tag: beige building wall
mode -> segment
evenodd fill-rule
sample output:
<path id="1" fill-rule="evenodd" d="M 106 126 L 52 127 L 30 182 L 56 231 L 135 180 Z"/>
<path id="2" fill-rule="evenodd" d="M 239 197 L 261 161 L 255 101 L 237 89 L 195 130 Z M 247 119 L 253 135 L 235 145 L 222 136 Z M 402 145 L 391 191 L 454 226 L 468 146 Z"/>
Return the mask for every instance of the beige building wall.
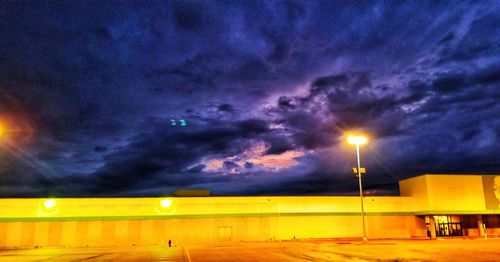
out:
<path id="1" fill-rule="evenodd" d="M 471 214 L 492 213 L 486 209 L 484 196 L 482 175 L 449 175 L 428 174 L 399 181 L 401 196 L 413 196 L 415 199 L 415 208 L 423 213 L 438 214 Z"/>
<path id="2" fill-rule="evenodd" d="M 428 201 L 429 203 L 429 195 L 428 188 L 427 175 L 420 176 L 401 180 L 399 182 L 400 195 L 403 196 L 412 197 L 415 199 L 414 204 L 415 209 L 420 210 L 428 210 L 429 208 Z"/>
<path id="3" fill-rule="evenodd" d="M 427 175 L 429 198 L 428 202 L 430 210 L 447 211 L 481 211 L 485 210 L 483 187 L 482 181 L 482 177 L 477 175 L 458 175 L 454 176 L 446 175 Z"/>
<path id="4" fill-rule="evenodd" d="M 347 237 L 358 237 L 362 234 L 361 227 L 361 220 L 359 216 L 340 216 L 295 216 L 277 217 L 273 216 L 263 217 L 202 218 L 186 219 L 142 220 L 123 220 L 43 222 L 8 222 L 0 223 L 0 243 L 2 247 L 71 246 L 81 247 L 149 245 L 166 246 L 169 239 L 173 241 L 175 246 L 189 243 L 238 241 L 269 241 L 293 239 Z M 415 216 L 368 216 L 368 238 L 384 238 L 425 236 L 421 223 Z"/>
<path id="5" fill-rule="evenodd" d="M 304 238 L 358 237 L 362 234 L 359 197 L 209 197 L 177 198 L 112 198 L 94 199 L 90 198 L 72 199 L 55 199 L 56 203 L 51 209 L 44 206 L 45 199 L 0 199 L 0 209 L 5 210 L 0 216 L 0 246 L 9 247 L 53 246 L 113 246 L 136 245 L 166 245 L 170 239 L 179 244 L 203 242 L 248 241 L 268 241 Z M 412 197 L 365 197 L 365 209 L 367 214 L 368 236 L 374 238 L 423 236 L 421 223 L 412 215 L 413 201 Z M 168 200 L 169 205 L 161 206 L 162 200 Z"/>

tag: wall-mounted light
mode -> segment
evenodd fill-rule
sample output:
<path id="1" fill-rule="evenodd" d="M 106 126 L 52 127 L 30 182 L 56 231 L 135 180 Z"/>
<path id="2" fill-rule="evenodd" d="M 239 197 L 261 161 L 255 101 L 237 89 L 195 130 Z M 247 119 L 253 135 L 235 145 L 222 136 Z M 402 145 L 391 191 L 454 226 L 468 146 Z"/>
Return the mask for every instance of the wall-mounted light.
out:
<path id="1" fill-rule="evenodd" d="M 162 208 L 167 208 L 171 207 L 172 203 L 172 200 L 168 199 L 164 199 L 160 201 L 160 204 Z"/>
<path id="2" fill-rule="evenodd" d="M 57 211 L 59 207 L 59 204 L 57 200 L 55 199 L 45 199 L 41 204 L 41 210 L 43 214 L 53 213 Z"/>
<path id="3" fill-rule="evenodd" d="M 165 198 L 160 200 L 156 207 L 156 211 L 159 213 L 172 213 L 174 210 L 173 203 L 172 199 Z"/>
<path id="4" fill-rule="evenodd" d="M 43 204 L 46 209 L 50 209 L 54 208 L 57 204 L 57 201 L 53 199 L 47 199 L 49 200 L 45 200 Z"/>

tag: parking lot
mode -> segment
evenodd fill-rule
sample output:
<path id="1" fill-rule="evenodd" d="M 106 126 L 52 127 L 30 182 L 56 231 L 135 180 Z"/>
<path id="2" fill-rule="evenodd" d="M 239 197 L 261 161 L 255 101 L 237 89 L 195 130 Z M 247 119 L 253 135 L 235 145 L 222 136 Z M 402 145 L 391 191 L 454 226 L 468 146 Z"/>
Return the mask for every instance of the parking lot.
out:
<path id="1" fill-rule="evenodd" d="M 500 261 L 500 239 L 446 239 L 444 240 L 372 240 L 367 243 L 345 240 L 306 240 L 267 242 L 224 243 L 196 245 L 187 245 L 180 247 L 117 247 L 95 248 L 48 248 L 0 250 L 0 261 L 144 261 L 281 261 Z"/>

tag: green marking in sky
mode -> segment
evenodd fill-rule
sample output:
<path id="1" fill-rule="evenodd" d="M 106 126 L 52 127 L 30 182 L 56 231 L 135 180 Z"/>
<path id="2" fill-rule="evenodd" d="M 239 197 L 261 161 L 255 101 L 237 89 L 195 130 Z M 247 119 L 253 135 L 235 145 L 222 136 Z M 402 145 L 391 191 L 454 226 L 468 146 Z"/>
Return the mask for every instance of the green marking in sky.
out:
<path id="1" fill-rule="evenodd" d="M 171 123 L 172 126 L 176 126 L 178 125 L 183 126 L 187 126 L 187 120 L 183 119 L 175 120 L 177 119 L 170 119 Z"/>

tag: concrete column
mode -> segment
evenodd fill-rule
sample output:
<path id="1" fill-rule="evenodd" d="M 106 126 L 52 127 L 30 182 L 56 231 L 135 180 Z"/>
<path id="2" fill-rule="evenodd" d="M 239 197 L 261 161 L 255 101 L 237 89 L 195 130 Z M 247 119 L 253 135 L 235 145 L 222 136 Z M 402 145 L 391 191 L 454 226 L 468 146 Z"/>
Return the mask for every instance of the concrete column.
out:
<path id="1" fill-rule="evenodd" d="M 433 216 L 429 216 L 429 222 L 431 223 L 429 223 L 431 235 L 431 239 L 436 239 L 436 230 L 434 218 Z"/>
<path id="2" fill-rule="evenodd" d="M 486 234 L 484 224 L 482 220 L 482 215 L 477 215 L 477 223 L 479 235 L 479 237 L 483 237 L 486 238 Z"/>

